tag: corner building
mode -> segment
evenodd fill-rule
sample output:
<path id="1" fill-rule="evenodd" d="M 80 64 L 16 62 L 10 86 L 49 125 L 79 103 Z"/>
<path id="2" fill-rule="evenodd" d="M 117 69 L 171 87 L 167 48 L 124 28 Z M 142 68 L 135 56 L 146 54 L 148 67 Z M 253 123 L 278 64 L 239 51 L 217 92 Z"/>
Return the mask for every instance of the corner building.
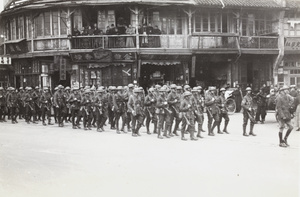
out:
<path id="1" fill-rule="evenodd" d="M 145 88 L 158 83 L 170 83 L 208 86 L 213 85 L 221 87 L 229 83 L 233 86 L 239 83 L 243 88 L 250 84 L 255 90 L 264 84 L 270 85 L 278 81 L 277 71 L 283 60 L 284 52 L 281 48 L 284 44 L 284 34 L 280 34 L 287 4 L 285 0 L 179 0 L 160 1 L 156 0 L 133 0 L 129 1 L 115 0 L 90 0 L 86 1 L 72 0 L 60 0 L 56 1 L 44 0 L 31 1 L 17 0 L 11 0 L 1 14 L 1 28 L 5 30 L 5 42 L 1 45 L 4 56 L 10 56 L 12 60 L 12 68 L 13 83 L 16 87 L 25 86 L 49 86 L 53 88 L 59 84 L 71 86 L 76 85 L 84 86 L 89 85 L 127 85 L 135 80 Z M 89 34 L 89 26 L 98 28 L 98 33 Z M 126 29 L 130 24 L 133 28 L 132 34 L 126 33 Z M 77 35 L 76 30 L 81 30 L 86 27 L 84 35 Z M 113 33 L 107 30 L 113 26 L 118 31 Z"/>

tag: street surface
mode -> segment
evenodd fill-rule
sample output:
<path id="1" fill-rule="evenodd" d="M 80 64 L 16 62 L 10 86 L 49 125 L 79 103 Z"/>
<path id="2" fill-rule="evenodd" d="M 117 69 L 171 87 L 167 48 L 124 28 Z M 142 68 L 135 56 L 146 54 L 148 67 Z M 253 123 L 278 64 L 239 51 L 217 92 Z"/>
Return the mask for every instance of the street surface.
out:
<path id="1" fill-rule="evenodd" d="M 208 136 L 206 132 L 201 134 L 205 137 L 196 141 L 181 141 L 179 136 L 168 139 L 158 139 L 156 135 L 147 135 L 145 127 L 141 129 L 142 137 L 132 137 L 131 133 L 119 134 L 106 128 L 106 132 L 98 133 L 94 127 L 90 132 L 82 129 L 73 130 L 69 122 L 63 129 L 56 125 L 50 126 L 27 124 L 22 120 L 14 126 L 10 122 L 0 123 L 0 197 L 58 197 L 129 196 L 137 196 L 141 197 L 154 196 L 205 196 L 219 196 L 284 197 L 294 197 L 299 196 L 300 175 L 299 166 L 300 132 L 293 130 L 288 141 L 291 147 L 285 148 L 278 147 L 278 125 L 275 120 L 273 112 L 267 115 L 265 124 L 255 124 L 254 131 L 257 137 L 242 137 L 242 113 L 231 115 L 228 130 L 230 134 L 217 134 L 213 137 Z M 204 130 L 208 125 L 205 121 Z M 247 129 L 249 133 L 249 124 Z"/>

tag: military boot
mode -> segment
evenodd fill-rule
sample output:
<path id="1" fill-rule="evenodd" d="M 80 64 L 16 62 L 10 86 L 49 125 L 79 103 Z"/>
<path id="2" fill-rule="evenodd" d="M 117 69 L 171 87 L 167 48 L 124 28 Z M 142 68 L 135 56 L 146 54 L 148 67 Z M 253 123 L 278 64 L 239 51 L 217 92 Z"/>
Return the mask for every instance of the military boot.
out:
<path id="1" fill-rule="evenodd" d="M 170 126 L 168 125 L 166 125 L 165 128 L 163 136 L 167 138 L 170 138 L 169 134 L 168 136 L 168 131 Z"/>
<path id="2" fill-rule="evenodd" d="M 203 138 L 201 135 L 201 128 L 200 124 L 198 124 L 198 128 L 197 137 L 199 138 Z"/>
<path id="3" fill-rule="evenodd" d="M 250 124 L 250 131 L 249 135 L 255 136 L 257 135 L 253 133 L 253 130 L 254 124 Z"/>
<path id="4" fill-rule="evenodd" d="M 228 130 L 227 132 L 228 121 L 225 121 L 225 123 L 223 131 L 224 133 L 229 134 Z"/>
<path id="5" fill-rule="evenodd" d="M 282 147 L 287 147 L 287 146 L 284 142 L 282 138 L 282 132 L 279 132 L 279 143 L 280 141 L 279 146 Z"/>
<path id="6" fill-rule="evenodd" d="M 175 136 L 172 134 L 172 129 L 171 131 L 172 126 L 171 124 L 168 128 L 169 136 L 171 137 Z"/>
<path id="7" fill-rule="evenodd" d="M 45 122 L 45 120 L 42 120 L 42 123 L 45 127 L 47 124 Z"/>
<path id="8" fill-rule="evenodd" d="M 195 129 L 193 128 L 189 128 L 190 138 L 191 140 L 195 141 L 199 140 L 198 139 L 194 137 Z"/>
<path id="9" fill-rule="evenodd" d="M 288 129 L 284 138 L 284 141 L 283 141 L 288 147 L 289 145 L 287 142 L 288 137 L 290 134 L 292 130 L 293 129 Z"/>
<path id="10" fill-rule="evenodd" d="M 243 126 L 243 136 L 248 136 L 248 134 L 246 132 L 246 126 Z"/>
<path id="11" fill-rule="evenodd" d="M 184 136 L 184 131 L 181 131 L 181 140 L 186 141 L 187 140 Z"/>

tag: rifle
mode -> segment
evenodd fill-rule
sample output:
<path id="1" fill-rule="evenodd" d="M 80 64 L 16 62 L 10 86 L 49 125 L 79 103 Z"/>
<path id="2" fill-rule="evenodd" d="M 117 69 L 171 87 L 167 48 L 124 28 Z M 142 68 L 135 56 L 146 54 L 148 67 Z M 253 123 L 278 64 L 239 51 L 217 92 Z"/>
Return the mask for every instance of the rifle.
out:
<path id="1" fill-rule="evenodd" d="M 185 112 L 184 114 L 183 112 L 183 117 L 185 118 L 187 125 L 191 125 L 191 124 L 186 116 Z"/>
<path id="2" fill-rule="evenodd" d="M 83 108 L 86 113 L 87 116 L 89 116 L 89 114 L 85 106 Z"/>
<path id="3" fill-rule="evenodd" d="M 248 110 L 246 111 L 251 122 L 254 123 L 256 122 L 255 119 Z"/>
<path id="4" fill-rule="evenodd" d="M 150 118 L 154 117 L 153 116 L 148 107 L 146 107 L 147 112 L 148 111 Z"/>

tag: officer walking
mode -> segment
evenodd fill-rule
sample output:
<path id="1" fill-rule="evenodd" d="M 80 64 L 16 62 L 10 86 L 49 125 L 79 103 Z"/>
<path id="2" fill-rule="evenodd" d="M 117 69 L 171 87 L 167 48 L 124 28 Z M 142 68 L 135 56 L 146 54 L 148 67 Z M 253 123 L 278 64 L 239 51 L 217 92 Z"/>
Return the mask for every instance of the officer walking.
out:
<path id="1" fill-rule="evenodd" d="M 243 136 L 248 136 L 250 135 L 255 136 L 257 135 L 253 133 L 254 123 L 255 125 L 255 119 L 254 117 L 255 113 L 253 107 L 253 99 L 251 94 L 252 90 L 250 87 L 247 87 L 246 89 L 247 93 L 246 94 L 243 98 L 241 103 L 241 107 L 244 109 L 243 114 Z M 250 131 L 249 135 L 247 134 L 246 129 L 247 124 L 249 119 L 250 119 Z"/>
<path id="2" fill-rule="evenodd" d="M 293 104 L 293 99 L 287 94 L 289 94 L 289 90 L 288 86 L 284 85 L 280 90 L 280 92 L 276 100 L 276 109 L 278 114 L 279 130 L 279 146 L 281 147 L 285 147 L 289 146 L 288 142 L 287 141 L 288 137 L 293 129 L 293 125 L 292 127 L 291 122 L 292 117 L 289 109 L 290 109 L 292 102 Z M 288 129 L 284 138 L 283 140 L 283 131 L 286 124 L 288 128 Z"/>

